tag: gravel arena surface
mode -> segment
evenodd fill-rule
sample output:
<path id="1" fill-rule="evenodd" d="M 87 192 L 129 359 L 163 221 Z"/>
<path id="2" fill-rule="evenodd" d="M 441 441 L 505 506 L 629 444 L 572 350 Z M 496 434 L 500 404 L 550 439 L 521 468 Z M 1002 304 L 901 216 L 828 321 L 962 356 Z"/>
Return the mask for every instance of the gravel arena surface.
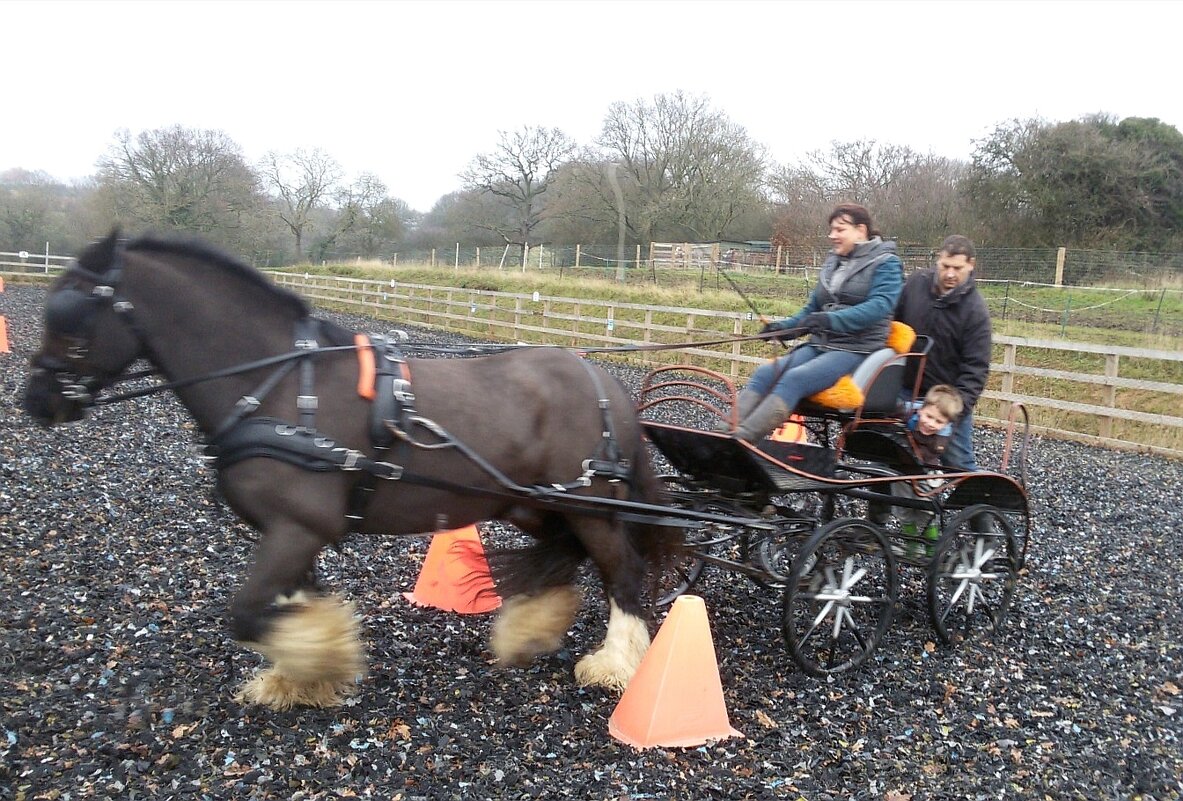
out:
<path id="1" fill-rule="evenodd" d="M 743 736 L 692 748 L 632 749 L 607 734 L 616 695 L 575 686 L 572 665 L 603 638 L 606 609 L 593 576 L 587 576 L 588 599 L 562 651 L 522 669 L 498 669 L 487 647 L 490 615 L 462 616 L 410 605 L 400 594 L 413 587 L 427 549 L 427 538 L 352 539 L 342 553 L 326 551 L 319 564 L 324 583 L 357 604 L 370 670 L 347 706 L 279 713 L 235 703 L 231 696 L 263 661 L 234 642 L 224 622 L 224 609 L 250 565 L 253 533 L 220 502 L 198 454 L 198 433 L 174 395 L 157 395 L 100 408 L 84 422 L 53 429 L 38 428 L 20 409 L 30 356 L 39 341 L 44 288 L 10 284 L 0 299 L 13 352 L 0 357 L 0 799 L 518 799 L 566 796 L 583 799 L 1138 799 L 1163 801 L 1183 795 L 1183 634 L 1179 590 L 1183 564 L 1183 463 L 1036 438 L 1028 470 L 1034 527 L 1028 561 L 1005 630 L 949 648 L 935 641 L 919 571 L 906 568 L 897 618 L 870 663 L 853 673 L 818 681 L 795 670 L 780 634 L 780 597 L 740 576 L 708 570 L 694 592 L 705 598 L 730 722 Z M 979 462 L 998 465 L 1002 435 L 979 428 Z M 384 331 L 390 325 L 329 313 L 359 331 Z M 456 342 L 438 332 L 410 331 L 414 342 Z M 641 370 L 612 367 L 634 393 Z"/>

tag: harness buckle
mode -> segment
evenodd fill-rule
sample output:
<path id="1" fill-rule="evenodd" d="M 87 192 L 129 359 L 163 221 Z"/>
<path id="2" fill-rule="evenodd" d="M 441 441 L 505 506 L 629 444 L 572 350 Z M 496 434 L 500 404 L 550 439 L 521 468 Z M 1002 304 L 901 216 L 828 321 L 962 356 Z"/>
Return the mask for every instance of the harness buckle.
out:
<path id="1" fill-rule="evenodd" d="M 316 339 L 296 339 L 294 345 L 295 348 L 303 350 L 314 350 L 319 347 Z"/>
<path id="2" fill-rule="evenodd" d="M 409 406 L 414 404 L 415 398 L 414 393 L 410 391 L 410 382 L 404 379 L 395 379 L 392 385 L 392 391 L 393 397 L 401 403 Z"/>
<path id="3" fill-rule="evenodd" d="M 65 385 L 61 392 L 62 396 L 70 400 L 85 403 L 89 403 L 92 399 L 92 395 L 84 385 L 76 383 Z"/>
<path id="4" fill-rule="evenodd" d="M 318 396 L 312 395 L 298 395 L 296 401 L 297 409 L 301 411 L 314 411 L 318 409 Z"/>
<path id="5" fill-rule="evenodd" d="M 117 313 L 123 314 L 128 313 L 134 310 L 133 304 L 130 301 L 123 300 L 117 301 L 112 304 L 112 309 Z"/>
<path id="6" fill-rule="evenodd" d="M 299 429 L 295 426 L 284 424 L 279 424 L 275 426 L 275 431 L 278 436 L 285 437 L 293 436 Z"/>
<path id="7" fill-rule="evenodd" d="M 344 448 L 334 448 L 332 453 L 337 454 L 343 454 L 343 460 L 339 468 L 344 471 L 357 471 L 361 469 L 358 465 L 359 461 L 365 456 L 360 452 L 352 449 Z"/>
<path id="8" fill-rule="evenodd" d="M 249 395 L 245 395 L 236 402 L 236 410 L 248 413 L 252 412 L 260 406 L 260 401 L 256 398 Z"/>
<path id="9" fill-rule="evenodd" d="M 95 285 L 92 290 L 93 295 L 100 298 L 108 298 L 113 297 L 115 291 L 113 287 L 108 285 Z"/>

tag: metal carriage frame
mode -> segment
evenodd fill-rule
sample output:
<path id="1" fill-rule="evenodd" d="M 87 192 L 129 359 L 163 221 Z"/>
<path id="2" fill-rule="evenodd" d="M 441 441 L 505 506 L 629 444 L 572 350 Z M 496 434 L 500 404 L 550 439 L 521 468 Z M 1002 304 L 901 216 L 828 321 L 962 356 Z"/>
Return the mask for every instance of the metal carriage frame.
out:
<path id="1" fill-rule="evenodd" d="M 1030 424 L 1023 406 L 1012 407 L 1000 470 L 941 473 L 937 487 L 917 457 L 901 421 L 889 412 L 902 386 L 901 360 L 918 357 L 923 370 L 923 351 L 881 364 L 865 380 L 872 403 L 840 410 L 808 405 L 798 408 L 798 436 L 787 441 L 774 435 L 753 445 L 712 429 L 734 425 L 736 388 L 727 376 L 697 366 L 669 365 L 650 371 L 643 380 L 638 407 L 647 438 L 672 469 L 663 475 L 671 506 L 721 517 L 687 530 L 687 557 L 667 576 L 663 604 L 692 589 L 708 567 L 744 575 L 761 587 L 782 594 L 780 629 L 791 657 L 806 674 L 823 676 L 855 669 L 869 660 L 892 623 L 898 605 L 902 570 L 916 570 L 924 573 L 929 617 L 940 641 L 951 646 L 982 632 L 1002 630 L 1026 559 L 1032 529 L 1024 475 Z M 936 539 L 909 536 L 889 509 L 908 506 L 931 513 Z M 707 421 L 703 427 L 651 419 L 660 408 L 668 419 L 682 409 L 686 421 Z M 909 498 L 893 494 L 893 485 L 913 488 Z M 910 392 L 914 398 L 919 388 L 919 372 Z M 1020 447 L 1015 451 L 1015 431 L 1021 431 Z M 746 517 L 757 525 L 735 524 Z"/>

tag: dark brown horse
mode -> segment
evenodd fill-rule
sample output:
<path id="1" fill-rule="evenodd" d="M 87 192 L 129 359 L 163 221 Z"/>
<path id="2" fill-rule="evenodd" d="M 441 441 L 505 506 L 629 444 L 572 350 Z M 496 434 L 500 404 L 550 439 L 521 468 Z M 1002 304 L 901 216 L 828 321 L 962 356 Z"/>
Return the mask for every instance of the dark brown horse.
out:
<path id="1" fill-rule="evenodd" d="M 81 418 L 89 405 L 138 394 L 109 395 L 136 359 L 146 359 L 192 414 L 217 458 L 219 488 L 232 508 L 261 533 L 250 575 L 229 606 L 234 637 L 264 654 L 272 663 L 244 686 L 237 698 L 274 707 L 337 705 L 364 671 L 364 657 L 352 606 L 318 590 L 313 573 L 318 552 L 351 534 L 419 534 L 491 519 L 510 521 L 535 538 L 532 545 L 492 561 L 503 604 L 493 627 L 491 646 L 502 663 L 519 664 L 558 648 L 581 603 L 575 583 L 579 566 L 590 557 L 603 582 L 611 610 L 603 646 L 576 663 L 577 681 L 621 690 L 634 673 L 649 643 L 644 583 L 647 567 L 675 547 L 676 533 L 632 512 L 661 502 L 660 486 L 652 474 L 630 396 L 611 376 L 574 354 L 560 349 L 519 349 L 470 359 L 409 359 L 311 315 L 305 302 L 234 259 L 197 243 L 142 238 L 122 245 L 115 234 L 86 250 L 52 288 L 47 299 L 43 345 L 34 357 L 24 408 L 45 425 Z"/>

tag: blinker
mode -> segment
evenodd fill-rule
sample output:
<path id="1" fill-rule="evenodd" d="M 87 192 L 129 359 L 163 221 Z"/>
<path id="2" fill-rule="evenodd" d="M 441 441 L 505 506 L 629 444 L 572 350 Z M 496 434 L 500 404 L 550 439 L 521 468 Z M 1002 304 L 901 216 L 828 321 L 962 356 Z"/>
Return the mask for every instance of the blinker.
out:
<path id="1" fill-rule="evenodd" d="M 90 333 L 98 306 L 99 297 L 97 293 L 88 293 L 72 288 L 66 288 L 52 294 L 47 300 L 45 314 L 46 328 L 53 333 L 65 336 L 81 337 Z"/>

